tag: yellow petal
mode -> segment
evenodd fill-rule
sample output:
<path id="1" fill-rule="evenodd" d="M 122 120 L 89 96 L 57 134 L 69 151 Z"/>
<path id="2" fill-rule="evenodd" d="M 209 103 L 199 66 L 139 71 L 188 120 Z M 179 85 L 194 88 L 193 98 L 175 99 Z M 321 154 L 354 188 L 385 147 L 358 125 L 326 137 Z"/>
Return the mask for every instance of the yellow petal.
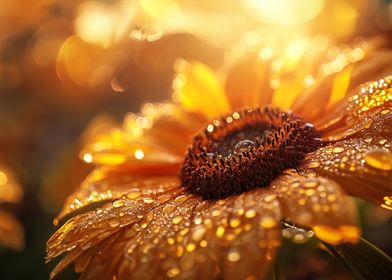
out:
<path id="1" fill-rule="evenodd" d="M 184 59 L 176 62 L 175 66 L 177 73 L 173 83 L 173 97 L 174 101 L 179 102 L 185 109 L 190 111 L 201 112 L 210 119 L 230 112 L 231 109 L 229 103 L 221 85 L 214 73 L 205 65 L 199 62 L 192 61 L 187 63 Z"/>
<path id="2" fill-rule="evenodd" d="M 297 225 L 313 229 L 317 237 L 329 243 L 334 244 L 345 242 L 353 242 L 357 241 L 360 235 L 360 231 L 357 225 L 357 215 L 355 205 L 351 199 L 343 194 L 338 184 L 331 180 L 321 177 L 315 177 L 312 172 L 299 174 L 293 169 L 274 181 L 272 185 L 282 204 L 283 217 L 290 219 Z"/>
<path id="3" fill-rule="evenodd" d="M 342 100 L 346 97 L 348 88 L 349 88 L 351 75 L 354 67 L 354 65 L 350 65 L 337 75 L 336 76 L 333 81 L 331 93 L 328 101 L 327 108 L 328 109 L 330 108 L 338 102 Z"/>

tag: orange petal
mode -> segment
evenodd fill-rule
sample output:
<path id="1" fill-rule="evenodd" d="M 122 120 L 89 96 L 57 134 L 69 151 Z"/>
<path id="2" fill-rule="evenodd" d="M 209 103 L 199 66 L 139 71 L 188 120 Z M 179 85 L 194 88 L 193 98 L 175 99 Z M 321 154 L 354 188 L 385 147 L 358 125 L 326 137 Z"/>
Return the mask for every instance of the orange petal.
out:
<path id="1" fill-rule="evenodd" d="M 331 115 L 329 119 L 320 121 L 318 128 L 324 140 L 334 141 L 354 137 L 358 137 L 358 135 L 369 134 L 369 129 L 372 130 L 376 134 L 389 134 L 390 138 L 391 131 L 386 131 L 390 125 L 388 122 L 390 118 L 390 112 L 392 108 L 392 76 L 388 76 L 377 81 L 364 84 L 357 90 L 357 94 L 353 95 L 342 107 Z M 383 128 L 379 132 L 373 128 L 377 126 Z"/>
<path id="2" fill-rule="evenodd" d="M 139 230 L 135 231 L 135 227 L 124 229 L 122 235 L 114 236 L 100 245 L 99 250 L 102 254 L 94 256 L 83 275 L 86 279 L 104 275 L 115 275 L 119 278 L 131 275 L 131 279 L 155 279 L 160 277 L 169 278 L 193 278 L 198 277 L 202 278 L 223 277 L 227 279 L 241 279 L 248 276 L 259 278 L 268 271 L 270 260 L 273 256 L 274 249 L 279 243 L 279 223 L 280 217 L 277 201 L 265 194 L 261 193 L 250 193 L 217 202 L 201 202 L 199 198 L 182 195 L 153 211 L 149 222 L 142 225 Z M 108 256 L 112 256 L 111 263 L 105 266 L 101 265 Z M 113 252 L 118 252 L 115 256 Z"/>
<path id="3" fill-rule="evenodd" d="M 75 217 L 70 220 L 59 229 L 50 239 L 47 244 L 47 259 L 50 260 L 57 256 L 66 252 L 71 252 L 73 255 L 71 259 L 67 259 L 67 263 L 71 262 L 82 254 L 83 252 L 92 248 L 102 241 L 129 225 L 139 223 L 137 227 L 143 227 L 142 224 L 150 220 L 151 216 L 150 212 L 166 201 L 178 195 L 182 191 L 180 188 L 164 193 L 158 190 L 156 192 L 146 191 L 136 198 L 134 192 L 129 192 L 128 195 L 105 205 L 95 211 L 88 212 Z M 64 264 L 58 264 L 63 268 Z"/>
<path id="4" fill-rule="evenodd" d="M 248 54 L 248 55 L 240 59 L 230 66 L 226 75 L 225 92 L 226 90 L 227 95 L 233 109 L 239 109 L 245 107 L 249 107 L 262 106 L 271 103 L 272 90 L 269 84 L 268 76 L 270 73 L 270 63 L 266 62 L 260 60 L 257 54 Z"/>
<path id="5" fill-rule="evenodd" d="M 22 250 L 24 246 L 24 233 L 23 228 L 15 216 L 8 212 L 0 209 L 0 243 L 5 245 L 15 250 Z"/>
<path id="6" fill-rule="evenodd" d="M 148 103 L 144 105 L 140 114 L 129 113 L 125 118 L 124 123 L 124 128 L 113 127 L 102 132 L 101 124 L 90 126 L 84 138 L 87 141 L 81 154 L 81 158 L 86 162 L 90 163 L 110 165 L 116 165 L 123 164 L 136 165 L 139 169 L 146 170 L 151 169 L 152 166 L 159 167 L 166 165 L 178 165 L 182 162 L 186 147 L 191 141 L 194 133 L 203 126 L 206 121 L 203 117 L 195 113 L 186 112 L 177 105 L 162 103 L 164 104 L 154 104 Z"/>
<path id="7" fill-rule="evenodd" d="M 384 196 L 392 196 L 392 153 L 390 149 L 391 143 L 391 137 L 388 141 L 385 136 L 374 134 L 370 134 L 361 138 L 356 138 L 335 142 L 323 147 L 307 156 L 301 167 L 306 170 L 312 170 L 317 173 L 332 179 L 339 183 L 344 189 L 346 193 L 355 196 L 381 204 L 384 204 Z M 391 126 L 383 128 L 390 130 Z"/>
<path id="8" fill-rule="evenodd" d="M 303 92 L 292 108 L 295 112 L 300 114 L 308 120 L 313 122 L 318 127 L 327 126 L 331 123 L 335 123 L 337 119 L 348 116 L 346 108 L 355 102 L 353 95 L 357 93 L 357 86 L 361 84 L 375 79 L 379 79 L 385 75 L 386 69 L 391 70 L 392 53 L 373 53 L 369 52 L 363 61 L 356 62 L 347 66 L 335 74 L 327 76 L 323 79 L 319 79 L 313 86 Z M 326 104 L 326 106 L 320 106 L 320 104 Z M 359 92 L 358 95 L 365 95 Z M 353 51 L 358 49 L 354 47 Z"/>
<path id="9" fill-rule="evenodd" d="M 199 62 L 191 61 L 193 62 L 187 62 L 184 60 L 177 61 L 175 66 L 177 73 L 173 83 L 173 99 L 178 102 L 187 110 L 195 112 L 199 112 L 205 115 L 209 119 L 228 113 L 231 111 L 230 105 L 220 83 L 214 73 L 205 65 Z"/>
<path id="10" fill-rule="evenodd" d="M 286 170 L 283 175 L 271 183 L 282 204 L 283 216 L 291 220 L 296 224 L 313 229 L 317 237 L 331 244 L 336 244 L 349 241 L 353 242 L 357 241 L 360 235 L 360 231 L 357 225 L 357 215 L 355 206 L 352 200 L 344 195 L 340 189 L 339 185 L 333 181 L 322 177 L 315 177 L 311 172 L 301 174 L 294 170 Z"/>
<path id="11" fill-rule="evenodd" d="M 124 120 L 124 129 L 132 133 L 137 136 L 141 133 L 143 137 L 143 142 L 157 144 L 165 149 L 181 156 L 183 155 L 185 147 L 191 142 L 193 135 L 208 121 L 201 113 L 185 111 L 180 105 L 169 103 L 156 104 L 150 103 L 146 103 L 142 108 L 140 114 L 135 115 L 131 113 L 126 116 Z"/>
<path id="12" fill-rule="evenodd" d="M 95 212 L 80 219 L 76 217 L 77 222 L 71 222 L 70 226 L 65 225 L 48 243 L 49 259 L 69 249 L 70 253 L 60 263 L 53 273 L 57 273 L 71 262 L 76 261 L 78 271 L 82 273 L 83 279 L 91 279 L 111 277 L 133 279 L 182 278 L 199 278 L 223 277 L 227 279 L 237 279 L 252 276 L 258 278 L 265 276 L 267 272 L 276 247 L 280 244 L 280 212 L 276 197 L 261 190 L 257 190 L 235 197 L 215 202 L 211 201 L 203 201 L 199 198 L 182 193 L 171 193 L 155 198 L 151 210 L 145 211 L 144 216 L 131 208 L 127 200 L 121 200 L 124 204 L 115 209 L 116 201 L 99 213 Z M 109 223 L 113 216 L 122 212 L 126 213 L 123 217 L 131 215 L 141 218 L 137 221 L 129 223 L 129 218 L 119 218 L 115 225 L 116 231 L 112 231 L 109 225 L 103 232 L 99 225 Z M 91 225 L 83 226 L 89 220 Z M 123 209 L 117 214 L 116 209 Z"/>
<path id="13" fill-rule="evenodd" d="M 65 216 L 81 208 L 96 202 L 115 199 L 127 195 L 128 198 L 137 198 L 148 193 L 162 193 L 178 186 L 178 181 L 177 177 L 163 176 L 144 177 L 140 176 L 130 175 L 126 173 L 120 168 L 111 169 L 102 167 L 95 170 L 84 180 L 78 190 L 69 197 L 68 197 L 62 210 L 54 222 L 56 223 Z"/>

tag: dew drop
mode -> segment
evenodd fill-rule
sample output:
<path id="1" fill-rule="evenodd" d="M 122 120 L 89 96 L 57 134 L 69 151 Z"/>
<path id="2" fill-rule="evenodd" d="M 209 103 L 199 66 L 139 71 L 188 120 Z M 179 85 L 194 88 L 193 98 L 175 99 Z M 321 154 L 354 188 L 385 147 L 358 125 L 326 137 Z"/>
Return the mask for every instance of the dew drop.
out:
<path id="1" fill-rule="evenodd" d="M 234 252 L 230 252 L 227 256 L 227 259 L 231 262 L 236 262 L 240 260 L 241 256 L 239 253 L 240 252 L 232 251 Z"/>
<path id="2" fill-rule="evenodd" d="M 270 194 L 266 196 L 265 195 L 264 200 L 265 202 L 269 203 L 275 200 L 277 196 L 274 194 Z"/>
<path id="3" fill-rule="evenodd" d="M 186 251 L 189 252 L 191 252 L 195 250 L 196 249 L 196 245 L 193 243 L 189 243 L 186 247 Z"/>
<path id="4" fill-rule="evenodd" d="M 334 147 L 332 150 L 333 153 L 340 153 L 344 151 L 344 148 L 342 147 Z"/>
<path id="5" fill-rule="evenodd" d="M 386 144 L 388 142 L 387 139 L 383 138 L 381 139 L 377 142 L 381 145 L 382 145 Z"/>
<path id="6" fill-rule="evenodd" d="M 173 205 L 167 205 L 163 207 L 162 212 L 165 214 L 167 214 L 171 212 L 175 209 L 175 206 Z"/>
<path id="7" fill-rule="evenodd" d="M 143 197 L 143 201 L 147 204 L 150 204 L 154 202 L 154 200 L 150 197 Z"/>
<path id="8" fill-rule="evenodd" d="M 202 221 L 202 216 L 200 215 L 196 215 L 194 219 L 194 223 L 197 225 L 201 224 L 203 220 Z"/>
<path id="9" fill-rule="evenodd" d="M 366 129 L 370 128 L 373 123 L 373 120 L 372 119 L 368 119 L 368 121 L 367 119 L 364 125 L 364 126 Z"/>
<path id="10" fill-rule="evenodd" d="M 165 194 L 160 196 L 159 195 L 158 200 L 162 202 L 166 202 L 166 201 L 170 200 L 171 196 L 167 194 Z"/>
<path id="11" fill-rule="evenodd" d="M 173 224 L 178 224 L 183 220 L 183 216 L 179 215 L 175 216 L 172 220 Z"/>
<path id="12" fill-rule="evenodd" d="M 370 166 L 376 169 L 389 171 L 392 170 L 392 152 L 387 150 L 380 149 L 377 149 L 366 152 L 364 156 L 365 162 Z"/>
<path id="13" fill-rule="evenodd" d="M 244 215 L 245 215 L 246 218 L 252 218 L 256 216 L 256 211 L 254 209 L 250 209 L 246 211 Z"/>
<path id="14" fill-rule="evenodd" d="M 147 228 L 148 224 L 149 223 L 145 220 L 144 220 L 140 223 L 140 227 L 143 229 Z"/>
<path id="15" fill-rule="evenodd" d="M 362 140 L 367 143 L 371 143 L 373 141 L 373 137 L 371 136 L 367 137 L 366 137 Z"/>
<path id="16" fill-rule="evenodd" d="M 167 242 L 169 245 L 173 245 L 175 243 L 175 239 L 173 238 L 169 238 L 168 237 Z"/>
<path id="17" fill-rule="evenodd" d="M 242 140 L 237 143 L 234 148 L 234 152 L 237 154 L 241 154 L 241 153 L 250 149 L 255 146 L 255 142 L 251 140 Z"/>
<path id="18" fill-rule="evenodd" d="M 109 222 L 109 226 L 114 228 L 115 227 L 119 226 L 120 222 L 119 219 L 115 218 L 111 219 Z"/>
<path id="19" fill-rule="evenodd" d="M 275 227 L 277 223 L 275 219 L 274 218 L 269 216 L 264 216 L 266 217 L 261 218 L 260 222 L 260 226 L 267 229 Z"/>
<path id="20" fill-rule="evenodd" d="M 185 228 L 180 231 L 180 235 L 184 236 L 188 233 L 190 229 L 189 228 Z"/>
<path id="21" fill-rule="evenodd" d="M 179 268 L 171 268 L 171 269 L 167 271 L 167 276 L 171 278 L 178 276 L 180 273 L 181 272 Z"/>
<path id="22" fill-rule="evenodd" d="M 241 224 L 241 220 L 238 218 L 232 218 L 230 221 L 230 225 L 232 228 L 236 228 L 237 227 Z"/>
<path id="23" fill-rule="evenodd" d="M 118 208 L 123 206 L 124 204 L 125 203 L 121 200 L 117 200 L 113 202 L 113 207 Z"/>
<path id="24" fill-rule="evenodd" d="M 223 212 L 219 209 L 214 209 L 212 212 L 212 216 L 216 217 L 221 215 L 222 213 Z"/>
<path id="25" fill-rule="evenodd" d="M 195 228 L 192 233 L 192 239 L 195 241 L 200 241 L 204 236 L 207 230 L 205 227 L 201 226 L 200 226 L 196 228 Z"/>
<path id="26" fill-rule="evenodd" d="M 310 180 L 307 180 L 303 182 L 303 186 L 306 188 L 315 188 L 319 185 L 318 181 L 309 179 Z"/>
<path id="27" fill-rule="evenodd" d="M 130 191 L 127 195 L 128 198 L 130 199 L 134 199 L 140 197 L 141 193 L 142 192 L 138 189 L 137 188 L 130 190 Z"/>
<path id="28" fill-rule="evenodd" d="M 71 251 L 76 248 L 76 245 L 73 245 L 69 247 L 68 246 L 66 250 L 69 251 Z"/>
<path id="29" fill-rule="evenodd" d="M 316 168 L 320 166 L 320 163 L 316 161 L 313 161 L 309 163 L 309 168 Z"/>
<path id="30" fill-rule="evenodd" d="M 178 203 L 186 201 L 188 198 L 189 197 L 185 195 L 181 195 L 177 197 L 176 197 L 174 201 L 176 202 L 180 202 Z"/>
<path id="31" fill-rule="evenodd" d="M 216 230 L 216 235 L 219 239 L 220 238 L 224 235 L 225 231 L 225 228 L 222 226 L 218 226 L 218 228 Z"/>
<path id="32" fill-rule="evenodd" d="M 200 245 L 203 249 L 204 248 L 208 245 L 208 242 L 205 240 L 201 240 L 203 241 L 200 241 Z"/>

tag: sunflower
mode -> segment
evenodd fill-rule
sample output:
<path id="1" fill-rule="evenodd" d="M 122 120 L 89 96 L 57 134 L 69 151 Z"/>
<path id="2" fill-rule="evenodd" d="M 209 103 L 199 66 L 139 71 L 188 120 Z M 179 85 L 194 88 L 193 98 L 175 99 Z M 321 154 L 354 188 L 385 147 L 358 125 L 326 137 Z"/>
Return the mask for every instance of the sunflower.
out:
<path id="1" fill-rule="evenodd" d="M 21 250 L 24 245 L 24 234 L 23 229 L 18 220 L 13 214 L 6 210 L 0 207 L 0 243 L 6 246 L 15 250 Z M 21 188 L 19 184 L 10 170 L 2 164 L 0 164 L 0 203 L 14 203 L 19 202 L 21 198 L 23 193 Z"/>
<path id="2" fill-rule="evenodd" d="M 72 262 L 83 279 L 162 279 L 169 278 L 194 279 L 259 279 L 265 277 L 281 243 L 281 236 L 293 234 L 298 241 L 313 235 L 327 244 L 356 243 L 361 235 L 355 206 L 350 195 L 374 202 L 388 209 L 392 209 L 392 102 L 392 78 L 387 76 L 392 54 L 363 42 L 339 48 L 326 46 L 321 37 L 288 43 L 285 48 L 269 45 L 240 43 L 226 58 L 225 67 L 217 74 L 201 62 L 180 60 L 175 63 L 176 74 L 173 83 L 173 102 L 157 104 L 146 103 L 139 114 L 127 113 L 123 126 L 99 135 L 81 153 L 82 160 L 97 165 L 77 191 L 69 197 L 55 222 L 81 208 L 94 203 L 105 202 L 95 210 L 76 215 L 63 225 L 49 240 L 47 246 L 48 261 L 66 252 L 66 255 L 51 273 L 52 278 Z M 224 78 L 223 87 L 218 76 Z"/>

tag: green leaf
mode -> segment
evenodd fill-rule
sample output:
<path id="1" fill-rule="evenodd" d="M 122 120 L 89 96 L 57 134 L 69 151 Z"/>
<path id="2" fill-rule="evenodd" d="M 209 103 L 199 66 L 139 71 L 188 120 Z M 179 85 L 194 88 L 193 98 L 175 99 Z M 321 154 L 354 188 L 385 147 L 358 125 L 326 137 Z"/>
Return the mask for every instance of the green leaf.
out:
<path id="1" fill-rule="evenodd" d="M 373 279 L 377 280 L 386 279 L 392 279 L 392 259 L 381 250 L 374 245 L 362 238 L 357 244 L 347 243 L 334 246 L 327 243 L 323 243 L 331 252 L 336 257 L 341 259 L 349 266 L 359 279 L 365 279 L 363 280 Z"/>

